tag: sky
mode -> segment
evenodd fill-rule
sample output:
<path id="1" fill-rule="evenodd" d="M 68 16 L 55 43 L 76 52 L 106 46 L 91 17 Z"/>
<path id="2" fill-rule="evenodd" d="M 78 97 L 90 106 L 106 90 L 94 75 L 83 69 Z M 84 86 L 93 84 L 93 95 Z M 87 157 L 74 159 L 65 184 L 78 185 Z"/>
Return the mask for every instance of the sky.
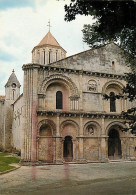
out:
<path id="1" fill-rule="evenodd" d="M 69 22 L 64 21 L 64 17 L 65 13 L 64 9 L 64 5 L 70 3 L 70 0 L 0 0 L 0 95 L 5 95 L 5 90 L 4 86 L 12 72 L 13 68 L 15 70 L 15 74 L 23 87 L 23 74 L 22 65 L 24 64 L 31 63 L 32 58 L 31 56 L 31 52 L 34 46 L 36 46 L 48 32 L 48 22 L 50 19 L 51 25 L 51 32 L 56 39 L 59 43 L 67 52 L 67 56 L 73 55 L 88 49 L 90 48 L 82 41 L 82 34 L 83 24 L 92 24 L 92 18 L 89 16 L 77 16 L 76 20 Z M 21 90 L 22 93 L 22 87 Z"/>

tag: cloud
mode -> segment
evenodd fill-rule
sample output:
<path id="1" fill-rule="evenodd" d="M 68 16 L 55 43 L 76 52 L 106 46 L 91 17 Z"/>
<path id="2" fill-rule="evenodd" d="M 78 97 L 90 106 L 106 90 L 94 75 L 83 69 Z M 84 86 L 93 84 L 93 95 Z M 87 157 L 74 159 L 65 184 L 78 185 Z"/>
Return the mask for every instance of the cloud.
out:
<path id="1" fill-rule="evenodd" d="M 89 48 L 82 41 L 82 33 L 81 31 L 85 23 L 91 23 L 92 21 L 91 17 L 78 16 L 76 20 L 71 22 L 65 22 L 64 19 L 65 12 L 64 11 L 64 4 L 71 2 L 68 0 L 63 1 L 51 0 L 33 0 L 35 6 L 25 6 L 21 5 L 19 7 L 15 6 L 9 9 L 5 9 L 1 10 L 0 21 L 0 29 L 1 27 L 0 36 L 0 50 L 1 56 L 3 56 L 0 60 L 0 74 L 5 76 L 4 82 L 0 76 L 0 84 L 1 88 L 0 94 L 4 92 L 4 85 L 14 68 L 21 85 L 22 85 L 23 77 L 22 65 L 26 63 L 31 63 L 31 52 L 34 46 L 38 44 L 48 31 L 47 25 L 50 18 L 51 22 L 51 32 L 56 39 L 60 44 L 67 52 L 67 56 L 80 52 Z M 27 0 L 27 5 L 31 2 L 31 0 Z M 20 2 L 24 0 L 16 0 Z M 5 0 L 3 0 L 3 2 L 8 2 Z"/>
<path id="2" fill-rule="evenodd" d="M 4 51 L 0 52 L 0 59 L 3 61 L 12 62 L 16 60 L 17 60 L 16 56 L 10 54 Z"/>

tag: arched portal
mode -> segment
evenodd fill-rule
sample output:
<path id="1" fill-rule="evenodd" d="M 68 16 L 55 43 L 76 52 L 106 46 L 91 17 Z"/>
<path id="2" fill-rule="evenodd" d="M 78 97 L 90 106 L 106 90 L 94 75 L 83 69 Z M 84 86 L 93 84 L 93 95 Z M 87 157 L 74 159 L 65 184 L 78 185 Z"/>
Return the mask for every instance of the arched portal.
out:
<path id="1" fill-rule="evenodd" d="M 108 136 L 109 134 L 108 143 L 108 156 L 110 160 L 115 160 L 120 159 L 122 154 L 121 147 L 121 142 L 119 134 L 117 130 L 116 129 L 112 129 L 110 130 Z"/>
<path id="2" fill-rule="evenodd" d="M 72 161 L 73 157 L 73 145 L 72 138 L 70 136 L 66 136 L 64 141 L 63 152 L 63 156 L 65 161 L 68 162 Z"/>

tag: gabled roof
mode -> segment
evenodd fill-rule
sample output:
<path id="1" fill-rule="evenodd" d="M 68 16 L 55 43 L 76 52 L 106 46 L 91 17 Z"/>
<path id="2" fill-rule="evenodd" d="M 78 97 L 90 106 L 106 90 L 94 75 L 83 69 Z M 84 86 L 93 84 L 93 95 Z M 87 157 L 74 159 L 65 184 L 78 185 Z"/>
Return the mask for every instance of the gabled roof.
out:
<path id="1" fill-rule="evenodd" d="M 16 87 L 20 87 L 21 86 L 14 72 L 14 71 L 13 69 L 12 73 L 9 78 L 5 86 L 5 87 L 9 87 L 10 86 L 14 83 L 18 86 Z"/>
<path id="2" fill-rule="evenodd" d="M 54 37 L 50 32 L 48 32 L 37 46 L 41 46 L 46 44 L 49 45 L 56 46 L 60 47 L 59 43 L 57 41 Z"/>

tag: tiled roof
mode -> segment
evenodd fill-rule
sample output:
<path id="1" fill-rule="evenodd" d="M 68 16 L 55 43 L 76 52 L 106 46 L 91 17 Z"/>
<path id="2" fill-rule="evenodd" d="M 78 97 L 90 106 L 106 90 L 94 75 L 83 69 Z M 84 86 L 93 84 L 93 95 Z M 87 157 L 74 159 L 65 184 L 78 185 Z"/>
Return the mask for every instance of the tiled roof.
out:
<path id="1" fill-rule="evenodd" d="M 47 45 L 58 46 L 60 47 L 59 43 L 57 41 L 49 31 L 37 46 L 41 46 L 47 44 Z"/>

